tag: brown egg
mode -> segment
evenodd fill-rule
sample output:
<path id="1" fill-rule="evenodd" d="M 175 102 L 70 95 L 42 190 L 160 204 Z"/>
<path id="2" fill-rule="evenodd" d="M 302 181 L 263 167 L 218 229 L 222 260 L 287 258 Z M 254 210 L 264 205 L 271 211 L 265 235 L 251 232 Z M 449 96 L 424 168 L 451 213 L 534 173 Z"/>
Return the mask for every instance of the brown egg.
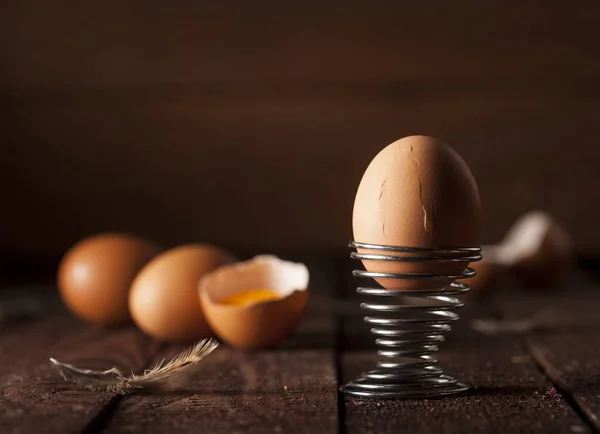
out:
<path id="1" fill-rule="evenodd" d="M 248 350 L 275 347 L 291 334 L 299 323 L 307 303 L 309 276 L 308 269 L 302 264 L 283 261 L 273 256 L 263 255 L 242 263 L 223 267 L 205 276 L 199 284 L 199 293 L 205 315 L 211 327 L 219 337 L 231 345 Z M 263 297 L 269 293 L 274 293 L 274 297 Z"/>
<path id="2" fill-rule="evenodd" d="M 164 341 L 188 342 L 211 336 L 212 333 L 204 317 L 197 295 L 198 282 L 203 275 L 223 265 L 235 262 L 235 257 L 229 253 L 216 247 L 204 244 L 192 244 L 175 248 L 165 252 L 155 258 L 143 268 L 133 283 L 129 299 L 129 308 L 134 321 L 139 328 L 151 336 Z"/>
<path id="3" fill-rule="evenodd" d="M 139 271 L 149 261 L 160 252 L 159 248 L 150 242 L 134 235 L 116 234 L 101 234 L 84 239 L 73 246 L 64 257 L 59 267 L 58 276 L 58 285 L 60 294 L 67 307 L 76 315 L 87 321 L 107 325 L 122 323 L 129 320 L 128 297 L 131 284 Z"/>
<path id="4" fill-rule="evenodd" d="M 476 247 L 479 241 L 480 200 L 476 183 L 466 164 L 456 152 L 443 142 L 427 136 L 410 136 L 392 143 L 376 155 L 364 173 L 356 194 L 353 213 L 354 242 L 380 245 L 425 248 Z M 364 267 L 370 272 L 458 274 L 467 266 L 466 262 L 438 263 L 363 260 Z M 414 280 L 402 280 L 379 278 L 377 282 L 389 289 L 424 289 L 445 286 L 450 281 Z M 390 256 L 421 256 L 423 254 L 390 252 Z M 382 253 L 369 249 L 358 249 L 359 253 L 378 254 Z"/>

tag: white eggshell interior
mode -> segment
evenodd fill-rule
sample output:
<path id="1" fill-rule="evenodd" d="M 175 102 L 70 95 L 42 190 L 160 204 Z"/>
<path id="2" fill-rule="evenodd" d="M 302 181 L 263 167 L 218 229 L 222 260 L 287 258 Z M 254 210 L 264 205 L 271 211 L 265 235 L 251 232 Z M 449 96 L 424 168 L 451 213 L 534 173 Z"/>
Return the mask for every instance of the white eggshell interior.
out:
<path id="1" fill-rule="evenodd" d="M 545 237 L 553 224 L 551 217 L 543 212 L 535 211 L 526 214 L 519 219 L 508 232 L 503 243 L 505 251 L 503 258 L 504 262 L 508 263 L 512 263 L 524 257 L 535 254 L 540 247 Z"/>
<path id="2" fill-rule="evenodd" d="M 224 266 L 206 276 L 200 281 L 199 288 L 206 293 L 213 302 L 219 302 L 237 293 L 254 289 L 269 289 L 278 293 L 282 298 L 290 295 L 295 291 L 302 291 L 307 289 L 309 281 L 309 271 L 304 264 L 285 261 L 271 255 L 260 255 L 248 261 L 228 266 Z"/>

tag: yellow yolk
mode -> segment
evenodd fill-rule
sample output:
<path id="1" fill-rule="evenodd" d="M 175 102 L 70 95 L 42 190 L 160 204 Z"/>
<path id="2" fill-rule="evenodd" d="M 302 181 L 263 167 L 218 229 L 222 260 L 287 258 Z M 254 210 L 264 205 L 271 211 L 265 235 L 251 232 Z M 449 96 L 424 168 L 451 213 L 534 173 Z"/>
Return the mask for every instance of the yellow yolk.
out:
<path id="1" fill-rule="evenodd" d="M 223 304 L 237 306 L 245 306 L 252 303 L 258 302 L 262 302 L 281 299 L 281 296 L 277 293 L 268 289 L 254 289 L 232 295 L 221 302 Z"/>

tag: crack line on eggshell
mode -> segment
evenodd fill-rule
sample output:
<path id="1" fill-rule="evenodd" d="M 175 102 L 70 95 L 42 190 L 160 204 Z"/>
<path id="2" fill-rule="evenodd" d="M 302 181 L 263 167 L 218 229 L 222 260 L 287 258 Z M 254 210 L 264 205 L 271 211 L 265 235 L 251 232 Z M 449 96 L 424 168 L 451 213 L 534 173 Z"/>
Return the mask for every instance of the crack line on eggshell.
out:
<path id="1" fill-rule="evenodd" d="M 385 190 L 385 186 L 388 180 L 388 177 L 386 177 L 380 186 L 380 194 L 378 200 L 378 202 L 382 202 L 380 201 L 382 200 Z M 381 223 L 382 223 L 381 231 L 383 236 L 386 241 L 388 240 L 387 235 L 385 231 L 386 224 L 385 220 L 385 216 L 384 219 Z M 380 208 L 382 205 L 379 203 Z"/>
<path id="2" fill-rule="evenodd" d="M 380 194 L 378 200 L 381 200 L 382 197 L 384 192 L 384 188 L 386 183 L 388 179 L 387 176 L 382 183 L 380 187 Z"/>
<path id="3" fill-rule="evenodd" d="M 412 155 L 413 151 L 413 147 L 411 144 L 409 147 L 409 157 L 411 160 L 412 161 L 416 162 L 417 166 L 421 167 L 420 166 L 420 162 Z"/>
<path id="4" fill-rule="evenodd" d="M 426 209 L 422 204 L 422 208 L 424 215 L 424 220 L 423 222 L 424 228 L 429 234 L 429 230 L 427 225 L 428 221 L 427 213 Z"/>
<path id="5" fill-rule="evenodd" d="M 418 180 L 419 190 L 419 197 L 424 215 L 423 224 L 425 231 L 430 234 L 432 233 L 430 230 L 428 226 L 428 222 L 429 222 L 426 208 L 423 203 L 422 190 L 422 185 L 420 179 Z"/>
<path id="6" fill-rule="evenodd" d="M 430 226 L 432 222 L 428 218 L 427 210 L 424 204 L 423 205 L 422 186 L 421 181 L 419 175 L 417 174 L 419 189 L 419 197 L 424 215 L 423 220 L 423 226 L 426 232 L 431 235 L 433 231 L 429 229 L 428 222 Z M 408 157 L 412 162 L 416 163 L 416 167 L 420 167 L 420 163 L 413 155 L 414 149 L 412 145 L 409 145 Z"/>

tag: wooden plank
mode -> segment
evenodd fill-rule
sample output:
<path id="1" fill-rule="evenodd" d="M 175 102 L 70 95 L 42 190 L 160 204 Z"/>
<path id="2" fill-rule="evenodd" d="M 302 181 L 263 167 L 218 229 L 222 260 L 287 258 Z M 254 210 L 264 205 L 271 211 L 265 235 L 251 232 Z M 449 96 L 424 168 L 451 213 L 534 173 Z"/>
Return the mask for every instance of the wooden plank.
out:
<path id="1" fill-rule="evenodd" d="M 526 0 L 517 9 L 499 0 L 483 3 L 472 0 L 432 4 L 415 1 L 396 3 L 386 1 L 333 3 L 307 2 L 298 3 L 267 1 L 249 4 L 243 1 L 177 4 L 109 1 L 94 4 L 57 2 L 52 5 L 40 0 L 3 2 L 0 25 L 2 78 L 5 83 L 24 86 L 47 83 L 57 85 L 78 83 L 105 84 L 187 83 L 192 82 L 320 81 L 325 82 L 356 81 L 394 81 L 410 79 L 477 79 L 483 77 L 586 77 L 600 73 L 595 25 L 600 15 L 598 4 L 592 0 L 581 1 L 574 7 L 559 1 Z"/>
<path id="2" fill-rule="evenodd" d="M 260 251 L 284 249 L 333 251 L 343 249 L 351 232 L 351 210 L 356 188 L 368 163 L 380 149 L 401 136 L 421 132 L 444 138 L 465 158 L 478 182 L 484 207 L 482 217 L 486 243 L 498 241 L 520 213 L 542 207 L 557 216 L 572 234 L 579 249 L 593 249 L 600 244 L 600 232 L 593 230 L 600 217 L 600 190 L 590 189 L 584 202 L 571 193 L 581 185 L 599 184 L 600 149 L 589 145 L 600 133 L 600 127 L 594 114 L 600 111 L 600 98 L 552 88 L 532 91 L 527 87 L 436 92 L 396 97 L 374 90 L 363 95 L 259 95 L 244 96 L 178 92 L 141 91 L 133 95 L 114 91 L 104 98 L 93 93 L 47 100 L 42 96 L 14 103 L 1 110 L 0 146 L 0 175 L 7 179 L 0 186 L 4 206 L 15 211 L 4 214 L 5 224 L 12 229 L 0 234 L 0 250 L 40 259 L 57 258 L 75 241 L 91 233 L 115 228 L 136 232 L 169 246 L 197 239 L 235 249 L 248 248 Z M 35 224 L 37 216 L 44 214 L 46 225 Z"/>
<path id="3" fill-rule="evenodd" d="M 502 317 L 509 320 L 528 318 L 541 313 L 556 313 L 559 329 L 600 325 L 600 318 L 597 314 L 596 303 L 600 296 L 600 280 L 594 279 L 592 274 L 587 274 L 575 269 L 561 285 L 553 289 L 543 290 L 528 290 L 524 288 L 520 290 L 510 287 L 492 293 L 493 301 Z"/>
<path id="4" fill-rule="evenodd" d="M 597 399 L 600 394 L 600 341 L 598 334 L 600 323 L 596 308 L 600 303 L 600 289 L 598 283 L 580 278 L 572 280 L 556 291 L 534 295 L 521 292 L 496 296 L 507 319 L 516 319 L 529 318 L 542 315 L 557 321 L 551 330 L 544 333 L 530 333 L 525 340 L 527 349 L 535 361 L 556 387 L 586 419 L 596 430 L 600 431 L 600 404 Z"/>
<path id="5" fill-rule="evenodd" d="M 394 432 L 431 433 L 495 432 L 534 433 L 590 432 L 587 426 L 539 370 L 518 342 L 511 337 L 507 338 L 472 336 L 463 336 L 459 339 L 453 339 L 454 345 L 443 345 L 438 357 L 446 372 L 474 387 L 467 394 L 448 398 L 429 400 L 377 400 L 345 398 L 345 428 L 347 433 L 362 432 L 390 433 Z M 343 379 L 348 382 L 364 371 L 372 369 L 378 360 L 373 351 L 356 350 L 344 353 L 342 361 Z"/>
<path id="6" fill-rule="evenodd" d="M 337 384 L 333 348 L 333 318 L 324 302 L 330 287 L 329 278 L 322 271 L 311 267 L 313 295 L 304 322 L 294 337 L 290 338 L 279 350 L 245 352 L 222 346 L 190 373 L 175 380 L 166 387 L 163 393 L 127 396 L 119 405 L 106 431 L 112 433 L 144 432 L 149 433 L 176 432 L 180 433 L 205 432 L 223 433 L 262 432 L 302 432 L 329 433 L 337 431 Z M 172 347 L 158 357 L 168 356 L 178 349 Z"/>
<path id="7" fill-rule="evenodd" d="M 421 132 L 446 138 L 464 156 L 478 179 L 484 203 L 485 242 L 497 241 L 514 219 L 525 210 L 542 207 L 557 215 L 571 229 L 579 248 L 597 249 L 600 233 L 594 229 L 600 215 L 598 191 L 590 188 L 585 202 L 572 193 L 582 185 L 598 185 L 599 148 L 591 145 L 599 134 L 597 121 L 600 66 L 596 25 L 600 12 L 598 1 L 580 0 L 575 7 L 560 1 L 526 0 L 516 8 L 503 1 L 418 2 L 352 1 L 339 5 L 314 2 L 206 2 L 175 5 L 144 1 L 82 3 L 6 0 L 0 12 L 0 185 L 5 222 L 12 230 L 0 232 L 0 249 L 53 260 L 77 239 L 109 228 L 136 231 L 169 245 L 196 239 L 234 247 L 245 246 L 265 251 L 281 248 L 333 250 L 345 243 L 350 231 L 349 212 L 357 183 L 366 165 L 380 148 L 400 136 Z M 284 210 L 279 204 L 291 196 L 295 198 Z M 47 225 L 39 225 L 36 217 L 43 214 Z M 238 224 L 241 210 L 246 224 Z"/>
<path id="8" fill-rule="evenodd" d="M 308 431 L 321 432 L 335 432 L 337 425 L 337 404 L 335 373 L 332 367 L 332 355 L 325 351 L 311 350 L 280 351 L 267 353 L 245 354 L 226 348 L 220 348 L 191 375 L 186 375 L 184 381 L 171 384 L 173 391 L 154 395 L 134 395 L 126 397 L 120 404 L 108 427 L 110 433 L 144 432 L 153 433 L 174 432 L 191 433 L 199 430 L 217 433 L 256 432 L 290 432 L 302 427 Z"/>
<path id="9" fill-rule="evenodd" d="M 585 330 L 578 330 L 574 332 L 561 332 L 540 336 L 532 336 L 527 339 L 528 348 L 532 356 L 556 387 L 580 412 L 584 414 L 587 420 L 596 430 L 600 432 L 600 404 L 598 400 L 600 393 L 600 340 L 598 336 L 598 326 Z"/>
<path id="10" fill-rule="evenodd" d="M 77 320 L 63 312 L 3 332 L 0 336 L 0 347 L 2 351 L 2 365 L 0 369 L 0 431 L 4 433 L 55 433 L 79 433 L 89 429 L 93 431 L 101 427 L 104 419 L 120 398 L 115 394 L 82 390 L 70 383 L 66 383 L 50 365 L 48 358 L 53 357 L 65 362 L 95 369 L 104 369 L 115 366 L 123 370 L 140 370 L 146 366 L 153 350 L 152 341 L 131 326 L 108 330 L 83 325 Z"/>

